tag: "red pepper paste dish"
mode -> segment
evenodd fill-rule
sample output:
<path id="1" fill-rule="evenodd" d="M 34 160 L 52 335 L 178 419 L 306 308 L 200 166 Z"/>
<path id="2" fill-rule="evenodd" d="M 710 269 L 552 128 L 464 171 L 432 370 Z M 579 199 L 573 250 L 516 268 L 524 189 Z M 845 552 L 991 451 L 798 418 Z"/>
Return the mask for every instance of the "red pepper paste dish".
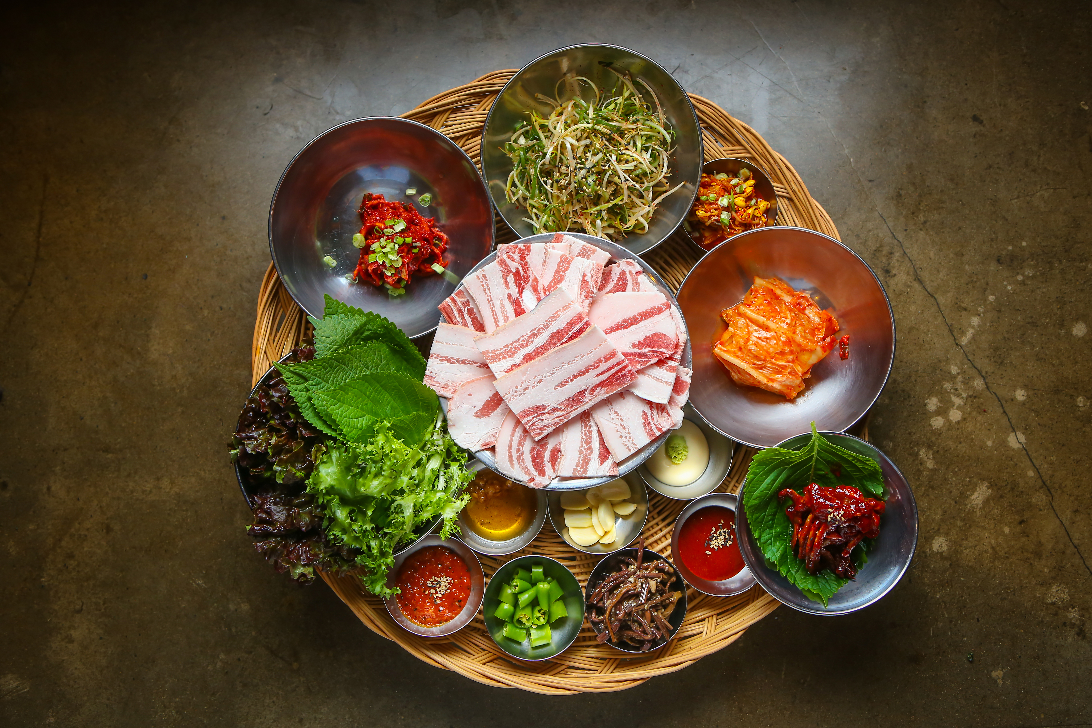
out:
<path id="1" fill-rule="evenodd" d="M 747 568 L 740 550 L 735 524 L 736 496 L 724 493 L 713 493 L 697 500 L 685 507 L 676 522 L 672 539 L 672 559 L 688 584 L 704 593 L 717 596 L 727 596 L 740 593 L 755 584 L 755 578 Z"/>
<path id="2" fill-rule="evenodd" d="M 396 584 L 399 590 L 396 599 L 399 607 L 406 618 L 423 627 L 437 627 L 451 621 L 460 615 L 466 605 L 471 593 L 471 574 L 467 565 L 460 556 L 450 549 L 443 546 L 430 546 L 414 553 L 406 559 L 398 573 Z"/>

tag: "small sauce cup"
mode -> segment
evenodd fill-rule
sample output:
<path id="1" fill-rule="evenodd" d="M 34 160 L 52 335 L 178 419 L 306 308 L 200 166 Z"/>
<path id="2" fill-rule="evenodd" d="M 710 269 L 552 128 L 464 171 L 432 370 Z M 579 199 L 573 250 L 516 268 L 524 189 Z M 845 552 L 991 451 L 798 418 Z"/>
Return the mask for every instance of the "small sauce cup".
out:
<path id="1" fill-rule="evenodd" d="M 754 575 L 745 564 L 739 572 L 727 579 L 716 581 L 712 581 L 696 576 L 681 557 L 679 545 L 680 535 L 683 526 L 690 517 L 704 508 L 717 506 L 725 508 L 736 515 L 737 507 L 737 495 L 723 493 L 713 493 L 695 500 L 687 505 L 679 515 L 673 529 L 671 544 L 671 553 L 673 562 L 686 583 L 698 591 L 711 596 L 735 596 L 751 588 L 757 581 Z M 734 524 L 732 530 L 735 548 L 739 548 L 739 536 Z"/>

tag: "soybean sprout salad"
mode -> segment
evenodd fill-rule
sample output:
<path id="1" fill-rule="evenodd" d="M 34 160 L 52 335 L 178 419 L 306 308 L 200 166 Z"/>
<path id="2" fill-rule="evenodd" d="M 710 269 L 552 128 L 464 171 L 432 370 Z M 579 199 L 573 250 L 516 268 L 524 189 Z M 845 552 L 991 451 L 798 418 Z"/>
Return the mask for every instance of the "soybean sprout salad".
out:
<path id="1" fill-rule="evenodd" d="M 675 134 L 668 123 L 654 91 L 641 78 L 636 80 L 647 89 L 656 106 L 652 108 L 630 77 L 613 70 L 622 83 L 608 96 L 586 77 L 573 78 L 573 84 L 587 84 L 595 95 L 591 102 L 577 96 L 564 103 L 538 94 L 539 99 L 555 107 L 546 118 L 533 109 L 529 120 L 522 120 L 502 149 L 514 164 L 505 188 L 508 201 L 527 210 L 526 220 L 536 233 L 578 231 L 613 240 L 631 233 L 646 233 L 659 202 L 685 184 L 668 189 L 668 160 Z"/>

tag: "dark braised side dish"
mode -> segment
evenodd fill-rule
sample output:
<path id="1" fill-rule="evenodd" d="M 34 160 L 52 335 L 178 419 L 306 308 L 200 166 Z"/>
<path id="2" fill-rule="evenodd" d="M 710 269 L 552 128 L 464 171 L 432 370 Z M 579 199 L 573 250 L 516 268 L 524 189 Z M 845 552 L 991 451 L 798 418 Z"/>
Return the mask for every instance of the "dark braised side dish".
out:
<path id="1" fill-rule="evenodd" d="M 637 558 L 624 558 L 620 569 L 606 576 L 589 597 L 589 619 L 600 643 L 607 642 L 620 646 L 627 643 L 643 652 L 659 646 L 670 636 L 673 630 L 667 619 L 683 593 L 669 589 L 676 573 L 668 562 L 660 560 L 644 561 L 644 537 L 639 542 Z"/>
<path id="2" fill-rule="evenodd" d="M 885 502 L 864 496 L 858 488 L 848 486 L 824 487 L 812 482 L 802 495 L 789 488 L 782 489 L 778 494 L 779 499 L 790 499 L 784 511 L 793 525 L 791 545 L 799 559 L 803 560 L 809 573 L 816 574 L 821 568 L 828 568 L 842 578 L 854 579 L 858 570 L 852 558 L 852 550 L 864 539 L 875 539 L 879 534 L 880 516 L 885 512 Z"/>

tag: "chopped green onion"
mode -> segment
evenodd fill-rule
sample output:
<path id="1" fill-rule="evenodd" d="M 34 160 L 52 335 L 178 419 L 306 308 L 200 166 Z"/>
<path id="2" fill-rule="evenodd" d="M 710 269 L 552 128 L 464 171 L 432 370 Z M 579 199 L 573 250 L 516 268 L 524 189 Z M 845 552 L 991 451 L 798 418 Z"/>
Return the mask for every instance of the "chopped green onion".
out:
<path id="1" fill-rule="evenodd" d="M 402 231 L 406 228 L 406 222 L 401 219 L 397 219 L 391 227 L 395 233 Z"/>
<path id="2" fill-rule="evenodd" d="M 438 274 L 443 274 L 446 268 L 436 263 L 432 263 L 430 267 L 435 272 Z"/>
<path id="3" fill-rule="evenodd" d="M 719 206 L 723 208 L 728 207 L 731 203 L 731 198 L 728 196 L 721 196 L 717 201 Z"/>
<path id="4" fill-rule="evenodd" d="M 412 196 L 416 195 L 417 191 L 416 188 L 407 188 L 405 192 L 406 196 Z"/>
<path id="5" fill-rule="evenodd" d="M 336 267 L 337 263 L 335 259 L 328 255 L 326 255 L 323 259 L 324 264 L 331 268 Z"/>
<path id="6" fill-rule="evenodd" d="M 362 248 L 365 246 L 366 242 L 365 236 L 359 233 L 353 235 L 352 241 L 355 248 Z"/>
<path id="7" fill-rule="evenodd" d="M 431 204 L 432 198 L 431 193 L 425 193 L 420 196 L 419 200 L 420 204 L 421 204 L 427 207 Z"/>

